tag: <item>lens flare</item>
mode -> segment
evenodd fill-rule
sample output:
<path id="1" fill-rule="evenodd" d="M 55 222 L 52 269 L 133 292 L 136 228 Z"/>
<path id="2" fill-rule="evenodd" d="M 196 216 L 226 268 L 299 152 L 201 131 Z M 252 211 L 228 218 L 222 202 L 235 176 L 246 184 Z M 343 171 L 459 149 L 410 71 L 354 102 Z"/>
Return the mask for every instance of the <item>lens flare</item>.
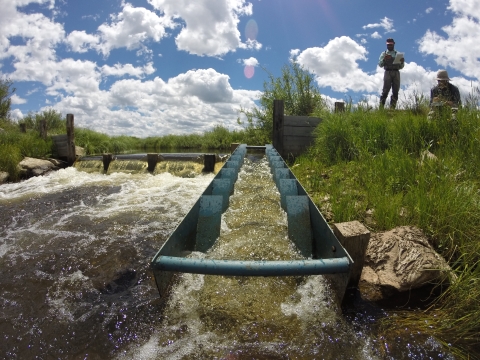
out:
<path id="1" fill-rule="evenodd" d="M 247 23 L 245 27 L 245 37 L 249 40 L 256 40 L 256 38 L 258 34 L 258 26 L 255 20 L 254 19 L 250 19 Z"/>
<path id="2" fill-rule="evenodd" d="M 246 65 L 244 69 L 244 73 L 245 77 L 249 79 L 253 77 L 254 76 L 255 68 L 255 67 L 250 65 Z"/>

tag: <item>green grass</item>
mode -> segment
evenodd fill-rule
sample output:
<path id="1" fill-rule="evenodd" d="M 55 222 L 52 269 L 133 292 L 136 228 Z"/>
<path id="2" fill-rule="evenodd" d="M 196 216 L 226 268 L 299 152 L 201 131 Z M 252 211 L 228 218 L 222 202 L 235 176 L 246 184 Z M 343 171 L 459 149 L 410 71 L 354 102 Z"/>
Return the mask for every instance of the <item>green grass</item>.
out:
<path id="1" fill-rule="evenodd" d="M 430 122 L 424 114 L 417 115 L 410 111 L 357 111 L 327 116 L 316 130 L 316 143 L 306 154 L 296 159 L 292 170 L 329 221 L 336 222 L 359 220 L 373 231 L 381 231 L 404 225 L 415 225 L 423 230 L 436 250 L 449 260 L 458 278 L 433 304 L 428 310 L 422 313 L 397 312 L 397 316 L 386 321 L 389 331 L 409 327 L 434 336 L 445 344 L 452 344 L 453 350 L 460 358 L 479 357 L 480 327 L 480 290 L 479 283 L 480 265 L 480 189 L 479 185 L 480 153 L 480 126 L 479 112 L 464 110 L 457 114 L 458 122 L 453 122 L 447 117 Z M 421 155 L 427 150 L 434 154 L 436 159 L 426 159 Z"/>

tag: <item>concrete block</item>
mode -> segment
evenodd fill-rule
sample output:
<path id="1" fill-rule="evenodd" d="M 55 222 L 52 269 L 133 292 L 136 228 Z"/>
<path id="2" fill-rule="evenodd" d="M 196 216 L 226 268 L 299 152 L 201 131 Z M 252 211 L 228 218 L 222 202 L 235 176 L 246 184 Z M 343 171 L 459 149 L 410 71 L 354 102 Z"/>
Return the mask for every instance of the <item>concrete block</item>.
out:
<path id="1" fill-rule="evenodd" d="M 335 224 L 333 226 L 333 231 L 336 237 L 348 253 L 354 262 L 352 266 L 350 274 L 349 287 L 358 287 L 358 286 L 364 263 L 366 251 L 370 238 L 370 232 L 363 224 L 358 221 L 353 221 L 351 222 L 347 222 Z"/>

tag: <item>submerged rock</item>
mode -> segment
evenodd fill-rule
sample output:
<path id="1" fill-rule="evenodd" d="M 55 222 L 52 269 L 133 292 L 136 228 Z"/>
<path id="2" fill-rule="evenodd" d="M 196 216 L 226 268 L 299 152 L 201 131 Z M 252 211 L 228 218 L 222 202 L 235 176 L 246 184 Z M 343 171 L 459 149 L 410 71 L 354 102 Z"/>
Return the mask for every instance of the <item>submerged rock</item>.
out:
<path id="1" fill-rule="evenodd" d="M 402 226 L 386 232 L 372 234 L 367 249 L 365 261 L 359 285 L 361 291 L 371 300 L 379 300 L 393 295 L 397 293 L 420 288 L 426 285 L 441 282 L 447 279 L 451 269 L 445 260 L 434 250 L 421 230 L 412 226 Z"/>

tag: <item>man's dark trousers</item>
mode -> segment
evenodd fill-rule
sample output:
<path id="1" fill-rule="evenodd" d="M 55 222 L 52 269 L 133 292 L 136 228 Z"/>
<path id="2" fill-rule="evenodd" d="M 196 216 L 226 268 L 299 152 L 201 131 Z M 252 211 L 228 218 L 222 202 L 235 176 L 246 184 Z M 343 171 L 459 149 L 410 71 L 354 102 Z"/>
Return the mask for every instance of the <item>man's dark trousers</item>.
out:
<path id="1" fill-rule="evenodd" d="M 392 93 L 390 103 L 390 108 L 395 108 L 398 100 L 398 95 L 400 87 L 400 74 L 399 70 L 385 70 L 384 75 L 384 83 L 381 97 L 380 98 L 380 102 L 382 107 L 384 106 L 389 92 L 392 88 Z"/>

